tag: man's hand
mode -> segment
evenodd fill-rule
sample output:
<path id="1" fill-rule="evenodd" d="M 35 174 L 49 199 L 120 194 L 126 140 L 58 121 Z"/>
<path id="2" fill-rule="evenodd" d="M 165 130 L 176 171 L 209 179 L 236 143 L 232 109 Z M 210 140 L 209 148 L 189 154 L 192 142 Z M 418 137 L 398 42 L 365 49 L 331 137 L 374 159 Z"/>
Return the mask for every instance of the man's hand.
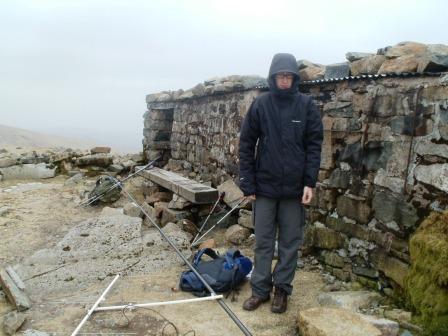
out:
<path id="1" fill-rule="evenodd" d="M 256 195 L 254 194 L 252 195 L 243 196 L 243 200 L 246 201 L 255 201 L 256 199 Z"/>
<path id="2" fill-rule="evenodd" d="M 302 202 L 302 203 L 306 205 L 310 203 L 313 197 L 313 189 L 309 187 L 305 186 L 303 191 Z"/>

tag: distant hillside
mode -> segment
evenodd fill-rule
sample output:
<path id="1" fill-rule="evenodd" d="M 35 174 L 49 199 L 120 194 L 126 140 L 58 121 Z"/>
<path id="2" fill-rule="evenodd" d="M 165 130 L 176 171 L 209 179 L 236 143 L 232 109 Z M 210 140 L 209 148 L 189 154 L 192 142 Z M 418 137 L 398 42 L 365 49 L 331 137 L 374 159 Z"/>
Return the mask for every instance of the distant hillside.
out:
<path id="1" fill-rule="evenodd" d="M 88 149 L 93 147 L 97 144 L 79 139 L 58 136 L 54 136 L 18 128 L 2 125 L 0 125 L 0 148 L 11 149 L 18 147 L 22 147 L 23 149 L 42 148 L 62 147 L 76 149 Z"/>

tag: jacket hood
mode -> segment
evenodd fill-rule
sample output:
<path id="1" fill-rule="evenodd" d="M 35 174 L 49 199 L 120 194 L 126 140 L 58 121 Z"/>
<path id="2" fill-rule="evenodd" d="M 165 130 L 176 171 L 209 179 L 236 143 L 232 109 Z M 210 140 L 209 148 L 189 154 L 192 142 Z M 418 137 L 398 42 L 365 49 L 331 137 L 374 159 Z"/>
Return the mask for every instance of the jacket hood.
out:
<path id="1" fill-rule="evenodd" d="M 297 62 L 295 58 L 292 54 L 284 53 L 279 53 L 274 55 L 271 64 L 269 71 L 268 80 L 269 88 L 272 93 L 281 97 L 286 97 L 295 94 L 298 90 L 300 78 L 298 71 L 298 67 Z M 291 88 L 286 90 L 281 90 L 277 88 L 274 76 L 278 73 L 282 72 L 288 72 L 294 74 L 293 82 Z"/>

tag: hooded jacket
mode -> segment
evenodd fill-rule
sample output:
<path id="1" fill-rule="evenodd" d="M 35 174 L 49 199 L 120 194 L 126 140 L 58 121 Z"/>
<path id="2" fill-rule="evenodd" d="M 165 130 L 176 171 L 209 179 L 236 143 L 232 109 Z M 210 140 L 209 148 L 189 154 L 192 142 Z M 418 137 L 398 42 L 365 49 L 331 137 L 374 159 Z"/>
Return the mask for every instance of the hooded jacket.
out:
<path id="1" fill-rule="evenodd" d="M 297 63 L 293 55 L 284 53 L 274 55 L 268 75 L 269 91 L 257 97 L 251 105 L 244 119 L 240 134 L 239 157 L 239 169 L 240 187 L 245 195 L 259 195 L 272 198 L 301 198 L 304 186 L 315 187 L 320 165 L 321 148 L 323 137 L 323 128 L 320 114 L 312 98 L 298 92 L 299 78 Z M 286 90 L 279 89 L 275 83 L 275 74 L 286 72 L 292 73 L 294 77 L 291 88 Z"/>

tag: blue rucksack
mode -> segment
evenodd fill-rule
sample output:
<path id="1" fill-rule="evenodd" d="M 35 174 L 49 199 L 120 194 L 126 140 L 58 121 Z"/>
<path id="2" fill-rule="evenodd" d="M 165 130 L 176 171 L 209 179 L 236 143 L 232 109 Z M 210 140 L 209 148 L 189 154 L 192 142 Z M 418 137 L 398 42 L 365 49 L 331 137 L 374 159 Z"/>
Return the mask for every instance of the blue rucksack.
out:
<path id="1" fill-rule="evenodd" d="M 206 248 L 198 251 L 195 256 L 193 261 L 193 265 L 198 272 L 216 293 L 224 293 L 234 290 L 246 277 L 252 269 L 252 262 L 249 258 L 242 255 L 239 250 L 229 249 L 225 255 L 220 255 L 210 248 Z M 192 292 L 195 296 L 206 296 L 210 294 L 193 271 L 189 270 L 182 273 L 180 279 L 180 288 L 184 291 Z M 200 259 L 205 254 L 212 258 L 212 260 L 204 261 Z"/>

